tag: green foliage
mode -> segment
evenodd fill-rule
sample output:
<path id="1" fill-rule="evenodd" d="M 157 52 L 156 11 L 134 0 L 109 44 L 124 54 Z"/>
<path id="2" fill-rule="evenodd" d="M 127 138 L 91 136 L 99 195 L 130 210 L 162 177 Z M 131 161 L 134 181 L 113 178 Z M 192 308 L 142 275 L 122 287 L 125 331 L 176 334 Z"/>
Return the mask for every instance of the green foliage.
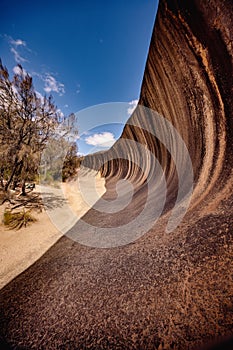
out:
<path id="1" fill-rule="evenodd" d="M 33 85 L 32 77 L 24 71 L 22 67 L 18 64 L 18 70 L 11 80 L 7 68 L 3 66 L 0 59 L 0 186 L 6 191 L 9 189 L 15 189 L 16 184 L 20 184 L 25 196 L 25 183 L 29 181 L 34 181 L 38 175 L 41 162 L 41 156 L 51 138 L 53 138 L 58 142 L 54 154 L 51 152 L 50 157 L 54 155 L 49 164 L 54 163 L 51 168 L 45 164 L 44 171 L 50 170 L 50 175 L 56 182 L 61 175 L 61 171 L 57 171 L 59 159 L 59 149 L 63 144 L 63 137 L 72 131 L 74 137 L 78 132 L 75 128 L 75 116 L 73 113 L 67 118 L 62 115 L 60 110 L 56 107 L 51 96 L 38 97 Z M 68 139 L 65 143 L 69 143 Z"/>
<path id="2" fill-rule="evenodd" d="M 68 179 L 73 177 L 77 174 L 77 170 L 80 166 L 81 161 L 80 160 L 77 155 L 77 151 L 78 151 L 76 143 L 75 142 L 71 144 L 64 160 L 62 170 L 62 181 L 64 182 Z"/>
<path id="3" fill-rule="evenodd" d="M 77 156 L 78 151 L 76 142 L 72 142 L 64 138 L 51 138 L 45 150 L 42 155 L 40 167 L 40 181 L 45 184 L 52 184 L 58 182 L 65 181 L 70 178 L 74 177 L 77 173 L 77 170 L 80 166 L 81 158 Z"/>
<path id="4" fill-rule="evenodd" d="M 31 214 L 30 210 L 25 211 L 25 210 L 18 212 L 13 213 L 13 212 L 9 210 L 6 210 L 5 209 L 3 222 L 5 226 L 6 226 L 10 229 L 15 229 L 19 230 L 20 228 L 25 227 L 29 224 L 33 222 L 37 221 Z"/>

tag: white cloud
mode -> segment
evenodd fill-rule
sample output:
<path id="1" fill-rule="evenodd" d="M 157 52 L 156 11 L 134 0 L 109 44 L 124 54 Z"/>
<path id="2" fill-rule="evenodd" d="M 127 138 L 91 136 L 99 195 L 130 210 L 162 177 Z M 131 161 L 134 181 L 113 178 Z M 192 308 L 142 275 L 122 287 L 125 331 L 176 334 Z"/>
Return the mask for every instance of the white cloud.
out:
<path id="1" fill-rule="evenodd" d="M 55 79 L 53 75 L 49 73 L 47 73 L 43 75 L 34 71 L 30 74 L 36 76 L 43 81 L 44 81 L 45 85 L 44 87 L 44 91 L 48 93 L 55 92 L 59 94 L 61 96 L 65 93 L 65 89 L 64 84 L 63 84 Z M 18 39 L 14 40 L 11 36 L 5 35 L 4 35 L 6 38 L 10 46 L 10 50 L 12 53 L 16 62 L 20 64 L 24 62 L 28 62 L 28 60 L 23 57 L 22 54 L 22 49 L 24 53 L 26 51 L 32 52 L 27 46 L 26 42 L 21 39 Z M 20 68 L 16 66 L 12 69 L 15 74 L 20 74 Z M 25 75 L 27 74 L 25 70 L 23 68 L 23 74 Z"/>
<path id="2" fill-rule="evenodd" d="M 114 135 L 110 132 L 103 132 L 101 133 L 97 133 L 87 137 L 86 139 L 85 137 L 85 142 L 89 145 L 95 146 L 110 147 L 116 142 Z"/>
<path id="3" fill-rule="evenodd" d="M 43 74 L 38 73 L 34 71 L 32 71 L 31 74 L 33 76 L 35 76 L 42 80 L 45 80 L 42 75 Z"/>
<path id="4" fill-rule="evenodd" d="M 15 40 L 11 38 L 10 41 L 11 44 L 15 46 L 26 46 L 26 42 L 20 39 Z"/>
<path id="5" fill-rule="evenodd" d="M 84 153 L 77 152 L 77 156 L 79 157 L 83 157 L 84 155 Z"/>
<path id="6" fill-rule="evenodd" d="M 139 100 L 137 99 L 135 99 L 128 103 L 129 104 L 129 108 L 127 110 L 128 115 L 130 116 L 133 112 L 135 109 L 137 105 Z"/>
<path id="7" fill-rule="evenodd" d="M 65 93 L 64 84 L 63 84 L 59 82 L 50 74 L 46 74 L 46 77 L 44 78 L 45 84 L 44 91 L 48 93 L 52 92 L 56 92 L 57 93 L 61 96 Z"/>
<path id="8" fill-rule="evenodd" d="M 44 98 L 40 92 L 36 91 L 35 92 L 35 93 L 38 99 L 39 98 L 42 102 L 44 99 Z"/>
<path id="9" fill-rule="evenodd" d="M 20 75 L 23 74 L 21 75 L 26 76 L 27 74 L 26 70 L 22 68 L 18 67 L 20 66 L 15 66 L 13 69 L 14 74 Z"/>
<path id="10" fill-rule="evenodd" d="M 65 86 L 54 78 L 54 77 L 51 73 L 47 73 L 44 75 L 39 73 L 35 71 L 34 70 L 31 74 L 32 76 L 36 76 L 37 77 L 45 83 L 44 87 L 44 91 L 47 93 L 55 92 L 59 94 L 61 97 L 65 92 Z M 69 106 L 67 105 L 63 106 L 67 108 Z"/>
<path id="11" fill-rule="evenodd" d="M 27 62 L 27 60 L 21 56 L 17 50 L 13 47 L 11 47 L 10 51 L 13 53 L 15 61 L 18 63 Z"/>
<path id="12" fill-rule="evenodd" d="M 77 84 L 77 86 L 76 93 L 79 94 L 80 92 L 80 84 Z"/>
<path id="13" fill-rule="evenodd" d="M 22 55 L 20 52 L 20 48 L 26 49 L 26 50 L 30 51 L 27 47 L 26 42 L 20 39 L 14 40 L 11 36 L 5 35 L 5 36 L 8 41 L 10 46 L 10 50 L 13 54 L 14 58 L 17 63 L 27 62 L 27 61 Z"/>
<path id="14" fill-rule="evenodd" d="M 64 117 L 64 113 L 60 110 L 62 109 L 57 109 L 57 112 L 62 119 Z"/>

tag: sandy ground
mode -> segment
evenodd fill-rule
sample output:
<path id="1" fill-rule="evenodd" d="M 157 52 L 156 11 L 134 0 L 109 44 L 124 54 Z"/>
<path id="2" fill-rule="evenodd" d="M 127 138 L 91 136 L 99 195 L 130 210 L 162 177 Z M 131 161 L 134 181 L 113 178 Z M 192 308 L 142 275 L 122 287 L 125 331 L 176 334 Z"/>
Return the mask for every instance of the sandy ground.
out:
<path id="1" fill-rule="evenodd" d="M 36 186 L 35 192 L 50 193 L 50 198 L 54 199 L 49 210 L 43 210 L 42 213 L 38 213 L 34 212 L 33 215 L 38 221 L 26 227 L 19 230 L 10 230 L 5 227 L 2 222 L 4 207 L 0 206 L 0 274 L 0 288 L 1 288 L 26 269 L 42 256 L 63 234 L 54 224 L 50 218 L 53 211 L 57 210 L 55 207 L 57 202 L 61 203 L 65 200 L 61 197 L 59 202 L 58 189 L 50 188 L 42 186 Z M 73 181 L 65 184 L 61 184 L 65 199 L 74 214 L 77 215 L 77 219 L 81 217 L 89 210 L 90 206 L 86 203 L 81 194 L 76 182 Z M 105 191 L 105 180 L 97 176 L 95 181 L 96 191 L 100 197 Z M 61 213 L 63 204 L 59 205 Z"/>

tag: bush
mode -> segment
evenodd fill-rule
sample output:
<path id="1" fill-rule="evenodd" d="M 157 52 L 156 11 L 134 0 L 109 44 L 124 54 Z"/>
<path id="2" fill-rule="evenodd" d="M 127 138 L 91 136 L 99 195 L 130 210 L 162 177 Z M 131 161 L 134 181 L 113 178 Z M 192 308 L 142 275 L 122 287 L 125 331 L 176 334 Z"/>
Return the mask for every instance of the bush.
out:
<path id="1" fill-rule="evenodd" d="M 6 210 L 5 209 L 3 222 L 5 226 L 6 226 L 10 229 L 16 229 L 18 230 L 24 226 L 25 227 L 29 224 L 33 222 L 38 221 L 31 215 L 30 210 L 25 211 L 25 210 L 18 212 L 14 213 L 9 210 Z"/>

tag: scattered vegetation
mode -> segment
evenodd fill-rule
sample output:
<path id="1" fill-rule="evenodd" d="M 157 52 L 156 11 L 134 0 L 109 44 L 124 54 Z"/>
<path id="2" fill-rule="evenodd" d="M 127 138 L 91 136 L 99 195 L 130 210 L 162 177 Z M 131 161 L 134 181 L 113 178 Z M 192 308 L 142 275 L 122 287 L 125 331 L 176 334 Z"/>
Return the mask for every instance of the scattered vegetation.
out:
<path id="1" fill-rule="evenodd" d="M 63 163 L 62 174 L 62 181 L 64 182 L 68 179 L 72 178 L 73 177 L 77 174 L 77 170 L 80 166 L 83 159 L 83 157 L 78 157 L 77 154 L 77 144 L 75 143 L 73 143 L 69 149 L 66 155 L 65 159 Z"/>
<path id="2" fill-rule="evenodd" d="M 10 210 L 6 210 L 5 209 L 3 222 L 5 226 L 6 226 L 10 229 L 19 229 L 26 226 L 31 223 L 37 221 L 32 215 L 30 210 L 24 210 L 17 212 L 13 212 Z"/>
<path id="3" fill-rule="evenodd" d="M 0 156 L 0 183 L 6 192 L 9 188 L 14 189 L 20 182 L 22 195 L 26 195 L 26 181 L 33 181 L 38 169 L 40 161 L 40 155 L 44 148 L 48 140 L 53 134 L 58 124 L 60 115 L 53 102 L 51 96 L 40 98 L 34 89 L 31 77 L 23 69 L 19 64 L 18 73 L 14 75 L 11 81 L 9 75 L 7 68 L 0 63 Z"/>
<path id="4" fill-rule="evenodd" d="M 4 215 L 4 223 L 11 228 L 19 228 L 26 225 L 34 220 L 29 210 L 25 210 L 32 198 L 29 194 L 34 190 L 35 184 L 39 177 L 41 166 L 45 179 L 49 180 L 48 182 L 56 180 L 63 181 L 75 175 L 80 162 L 77 156 L 77 146 L 75 142 L 69 140 L 69 134 L 71 130 L 73 135 L 78 133 L 75 129 L 75 114 L 65 117 L 55 105 L 51 95 L 42 97 L 34 88 L 31 76 L 25 72 L 21 65 L 18 65 L 18 69 L 11 79 L 7 69 L 0 60 L 0 196 L 1 204 L 8 203 L 11 210 L 6 211 Z M 48 144 L 53 145 L 42 160 L 42 156 Z M 18 210 L 19 205 L 24 210 L 13 213 L 12 210 Z M 26 200 L 21 200 L 24 196 Z"/>

